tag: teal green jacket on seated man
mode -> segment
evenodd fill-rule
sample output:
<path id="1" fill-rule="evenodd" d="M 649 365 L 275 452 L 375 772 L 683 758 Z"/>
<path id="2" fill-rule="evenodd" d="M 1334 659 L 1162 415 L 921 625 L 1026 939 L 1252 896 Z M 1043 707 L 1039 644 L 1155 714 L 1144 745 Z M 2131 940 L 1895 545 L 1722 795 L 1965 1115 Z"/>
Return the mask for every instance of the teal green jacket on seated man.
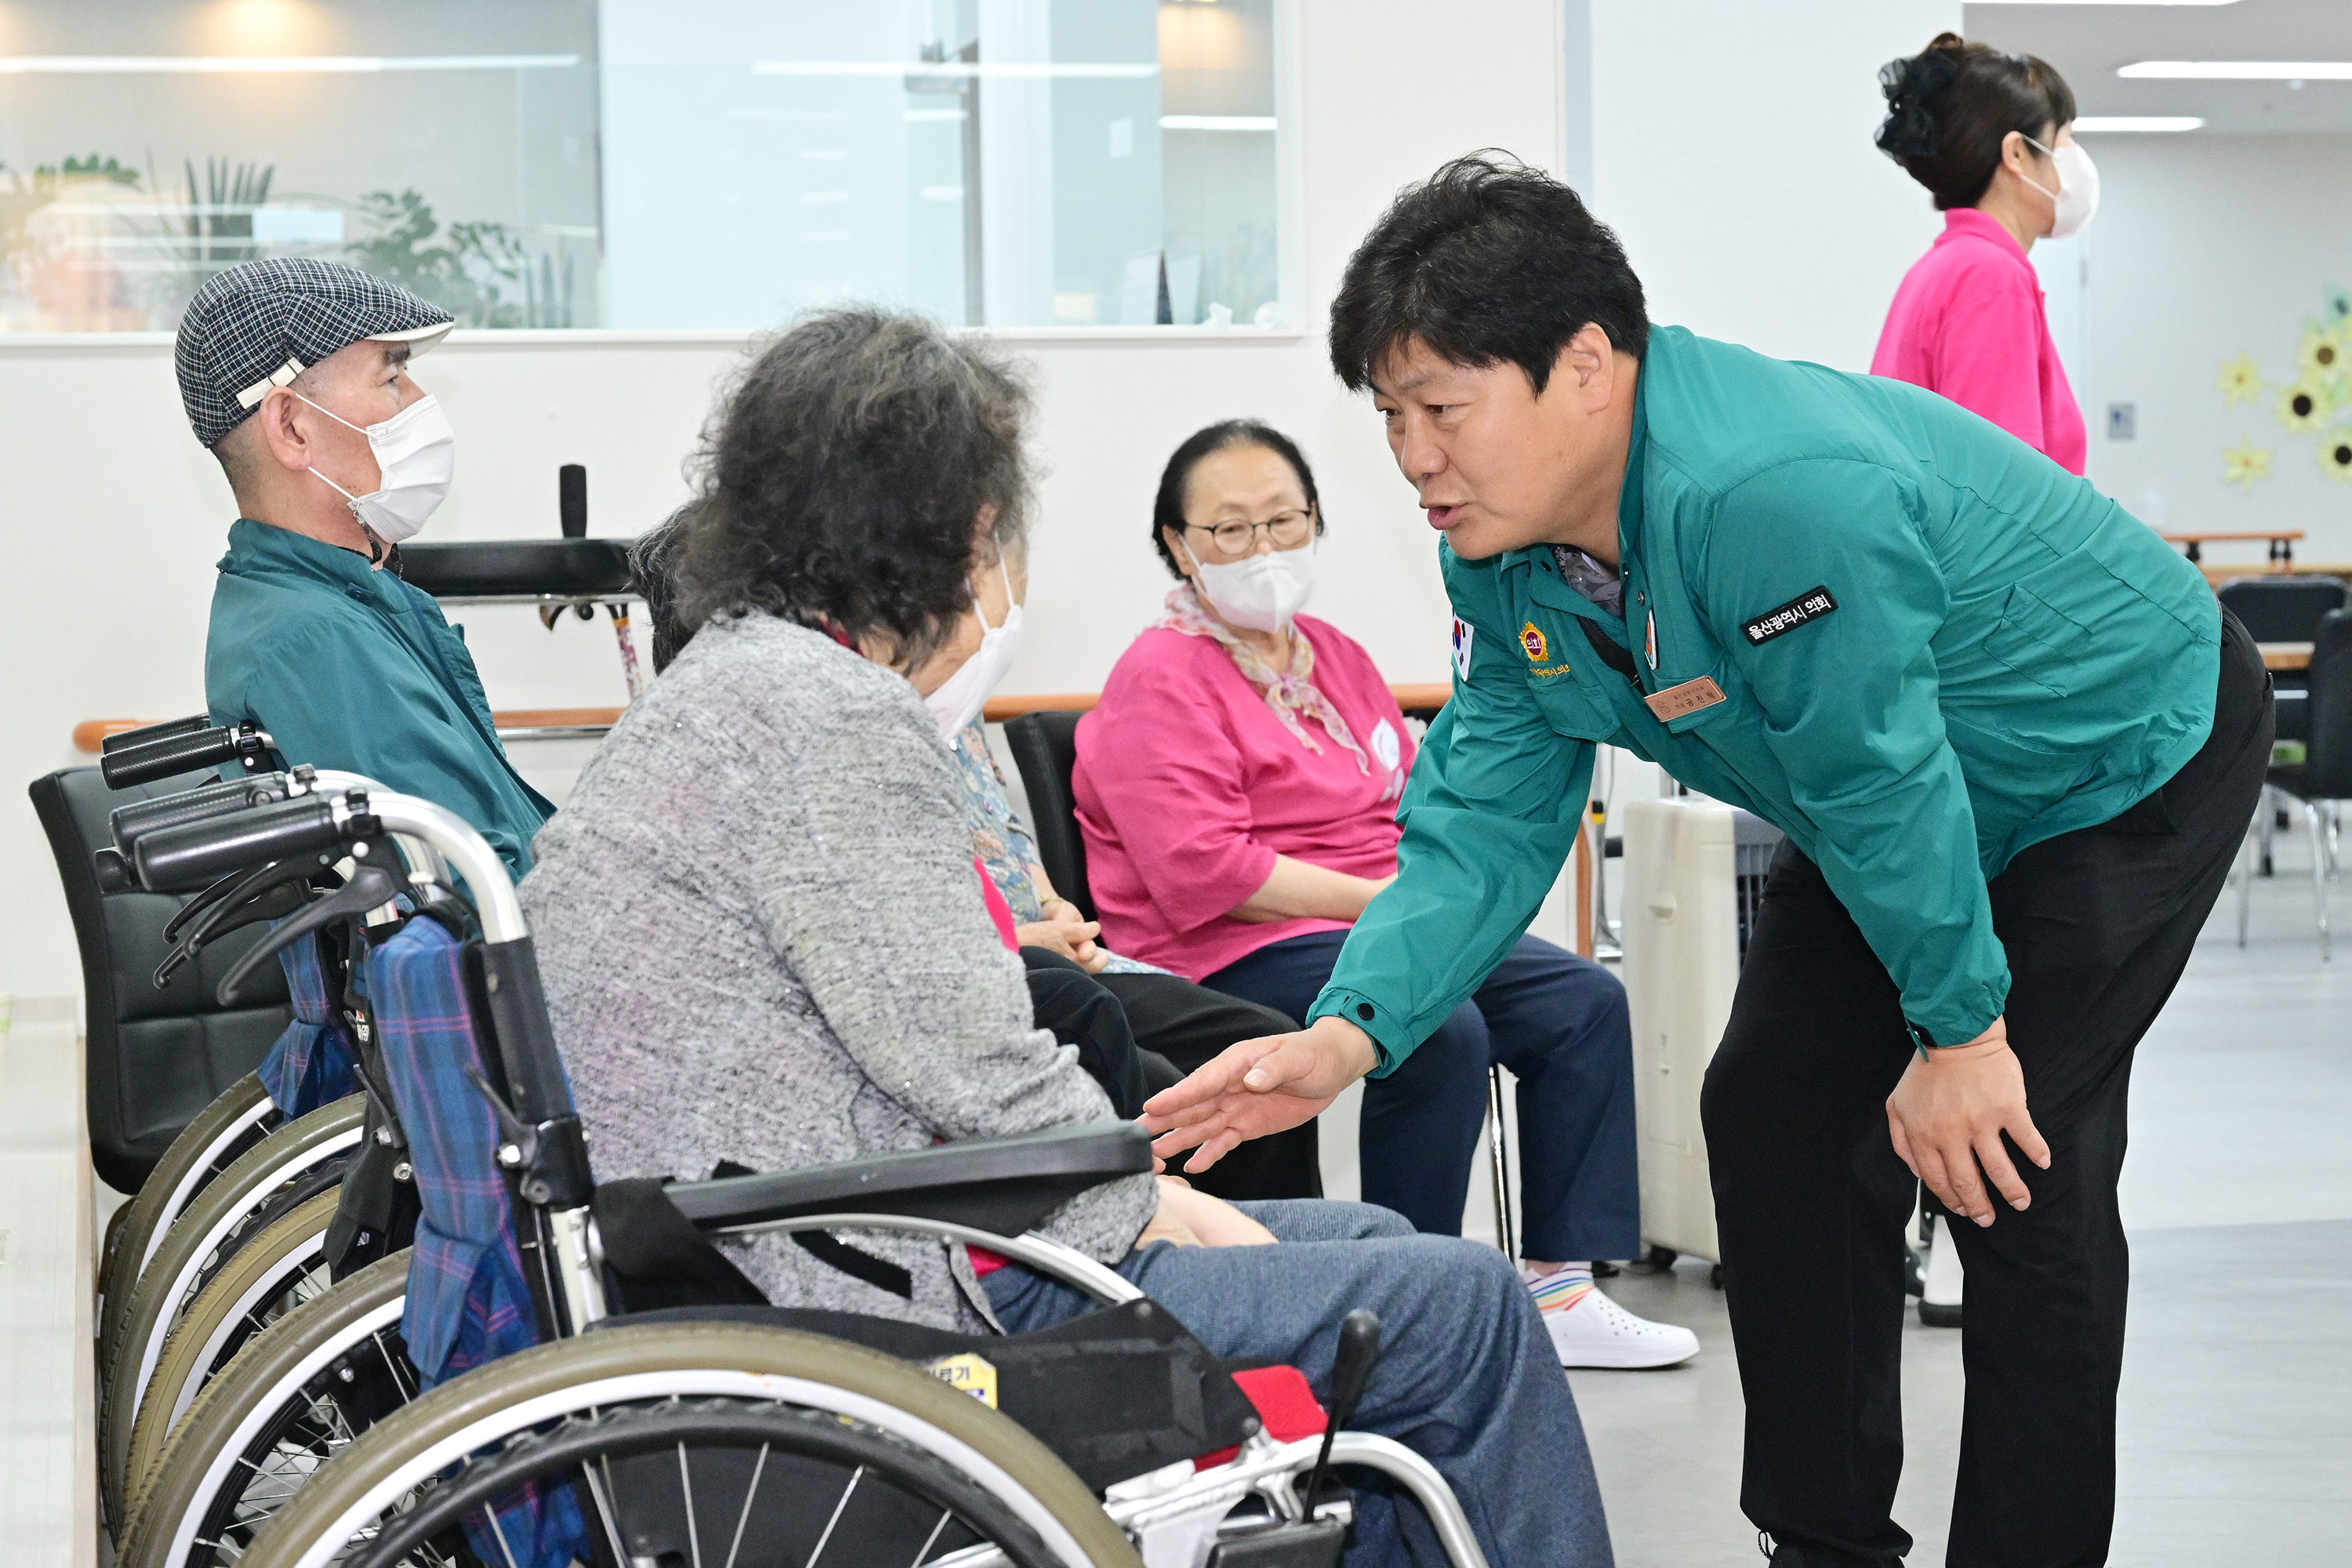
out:
<path id="1" fill-rule="evenodd" d="M 1620 518 L 1624 618 L 1608 615 L 1565 581 L 1548 545 L 1470 563 L 1439 551 L 1456 619 L 1454 694 L 1428 735 L 1401 805 L 1400 877 L 1361 916 L 1309 1018 L 1338 1015 L 1368 1030 L 1387 1072 L 1475 989 L 1523 931 L 1574 845 L 1596 742 L 1626 747 L 1700 792 L 1768 818 L 1817 864 L 1900 989 L 1906 1020 L 1931 1043 L 1958 1044 L 1980 1035 L 2003 1010 L 2010 980 L 1986 886 L 2026 846 L 2110 819 L 2158 789 L 2208 738 L 2219 671 L 2220 608 L 2200 573 L 2112 500 L 1990 423 L 1911 384 L 1781 361 L 1661 326 L 1641 364 Z"/>
<path id="2" fill-rule="evenodd" d="M 349 550 L 248 519 L 233 524 L 213 599 L 205 658 L 206 704 L 215 724 L 251 720 L 270 734 L 283 761 L 356 773 L 451 809 L 483 835 L 518 878 L 530 867 L 530 842 L 555 807 L 519 776 L 499 743 L 482 685 L 460 632 L 448 625 L 436 599 Z"/>

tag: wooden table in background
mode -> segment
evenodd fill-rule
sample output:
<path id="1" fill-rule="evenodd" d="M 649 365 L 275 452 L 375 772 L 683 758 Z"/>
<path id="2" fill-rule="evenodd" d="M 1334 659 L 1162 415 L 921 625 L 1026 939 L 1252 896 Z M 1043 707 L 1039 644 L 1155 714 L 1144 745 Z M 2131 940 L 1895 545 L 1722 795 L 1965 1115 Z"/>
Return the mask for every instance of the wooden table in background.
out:
<path id="1" fill-rule="evenodd" d="M 2311 662 L 2314 646 L 2311 641 L 2297 642 L 2273 642 L 2257 644 L 2266 668 L 2274 672 L 2307 672 Z"/>
<path id="2" fill-rule="evenodd" d="M 2167 533 L 2161 535 L 2168 542 L 2186 546 L 2186 558 L 2192 563 L 2201 563 L 2201 546 L 2206 543 L 2263 541 L 2267 545 L 2268 571 L 2293 572 L 2292 550 L 2294 542 L 2305 537 L 2303 530 L 2255 530 Z"/>

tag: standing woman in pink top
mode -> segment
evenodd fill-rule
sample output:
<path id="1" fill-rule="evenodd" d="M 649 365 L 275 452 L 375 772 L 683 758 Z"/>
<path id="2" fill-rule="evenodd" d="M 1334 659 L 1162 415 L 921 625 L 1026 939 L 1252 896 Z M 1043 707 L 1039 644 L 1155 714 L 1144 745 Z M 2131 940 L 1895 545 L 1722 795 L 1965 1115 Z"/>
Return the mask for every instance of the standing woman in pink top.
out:
<path id="1" fill-rule="evenodd" d="M 2074 96 L 2055 69 L 2038 58 L 2008 54 L 1945 32 L 1916 58 L 1892 62 L 1880 72 L 1890 110 L 1875 144 L 1929 190 L 1947 229 L 1906 276 L 1892 304 L 1870 369 L 1932 390 L 2011 432 L 2076 476 L 2085 470 L 2085 426 L 2051 339 L 2040 281 L 2027 256 L 2038 237 L 2066 238 L 2087 225 L 2099 197 L 2096 169 L 2073 138 Z"/>
<path id="2" fill-rule="evenodd" d="M 1364 649 L 1333 625 L 1300 613 L 1315 580 L 1322 523 L 1311 468 L 1286 436 L 1238 419 L 1204 428 L 1181 444 L 1165 467 L 1154 509 L 1151 541 L 1177 584 L 1161 618 L 1127 648 L 1076 734 L 1073 787 L 1103 940 L 1122 952 L 1231 995 L 1300 1018 L 1327 983 L 1354 921 L 1397 874 L 1398 811 L 1415 746 L 1391 692 Z M 1561 1366 L 1651 1367 L 1688 1360 L 1700 1347 L 1689 1330 L 1635 1318 L 1593 1287 L 1591 1262 L 1640 1251 L 1631 1037 L 1623 988 L 1599 965 L 1530 935 L 1502 954 L 1463 951 L 1461 965 L 1494 965 L 1488 979 L 1389 1075 L 1368 1080 L 1359 1130 L 1362 1195 L 1430 1232 L 1459 1235 L 1493 1061 L 1517 1077 L 1525 1274 Z M 1430 931 L 1433 947 L 1457 942 L 1459 932 Z"/>

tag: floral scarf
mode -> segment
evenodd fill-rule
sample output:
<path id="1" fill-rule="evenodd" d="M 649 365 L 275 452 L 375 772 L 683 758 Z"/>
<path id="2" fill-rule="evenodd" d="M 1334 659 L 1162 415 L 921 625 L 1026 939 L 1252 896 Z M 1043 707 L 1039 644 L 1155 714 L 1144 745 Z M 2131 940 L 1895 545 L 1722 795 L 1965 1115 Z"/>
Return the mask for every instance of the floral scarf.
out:
<path id="1" fill-rule="evenodd" d="M 1211 637 L 1223 647 L 1244 678 L 1264 694 L 1267 706 L 1282 724 L 1310 751 L 1320 754 L 1323 749 L 1304 729 L 1301 715 L 1317 719 L 1329 737 L 1354 756 L 1360 773 L 1370 774 L 1372 763 L 1336 707 L 1312 682 L 1314 656 L 1310 641 L 1294 626 L 1292 665 L 1289 674 L 1276 674 L 1255 650 L 1202 607 L 1189 580 L 1171 591 L 1164 604 L 1170 615 L 1155 626 L 1190 635 Z"/>

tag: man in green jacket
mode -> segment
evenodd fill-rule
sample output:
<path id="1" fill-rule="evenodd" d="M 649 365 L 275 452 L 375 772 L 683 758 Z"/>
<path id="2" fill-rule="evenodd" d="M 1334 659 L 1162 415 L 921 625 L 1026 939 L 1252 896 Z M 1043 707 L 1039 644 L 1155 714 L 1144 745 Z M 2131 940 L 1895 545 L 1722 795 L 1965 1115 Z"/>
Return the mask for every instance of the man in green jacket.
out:
<path id="1" fill-rule="evenodd" d="M 396 544 L 415 533 L 448 489 L 455 441 L 436 402 L 408 376 L 408 361 L 437 343 L 453 324 L 448 313 L 401 288 L 347 267 L 299 258 L 250 262 L 215 276 L 195 295 L 179 330 L 175 358 L 181 394 L 196 437 L 221 461 L 240 508 L 216 581 L 205 655 L 206 704 L 216 724 L 251 720 L 272 737 L 284 761 L 357 773 L 453 810 L 483 834 L 518 878 L 530 868 L 530 842 L 554 807 L 519 775 L 499 743 L 481 682 L 463 639 L 431 596 L 400 580 Z"/>
<path id="2" fill-rule="evenodd" d="M 1968 1275 L 1968 1406 L 1948 1562 L 1972 1565 L 2103 1563 L 2112 1518 L 2114 1422 L 2128 1267 L 2116 1203 L 2130 1056 L 2179 976 L 2252 816 L 2271 744 L 2270 686 L 2257 652 L 2189 565 L 2111 500 L 1993 426 L 1915 386 L 1768 358 L 1647 321 L 1640 287 L 1612 234 L 1547 175 L 1472 157 L 1402 195 L 1354 255 L 1333 308 L 1330 351 L 1342 381 L 1374 393 L 1396 458 L 1427 510 L 1456 617 L 1454 696 L 1432 730 L 1403 800 L 1399 879 L 1365 910 L 1304 1032 L 1239 1045 L 1149 1106 L 1160 1152 L 1204 1165 L 1238 1142 L 1311 1116 L 1356 1077 L 1391 1070 L 1485 975 L 1528 924 L 1575 841 L 1596 742 L 1628 748 L 1704 794 L 1747 807 L 1786 832 L 1703 1100 L 1727 1295 L 1748 1410 L 1743 1509 L 1777 1543 L 1775 1563 L 1894 1564 L 1911 1542 L 1890 1516 L 1899 1464 L 1903 1233 L 1918 1178 L 1948 1210 Z"/>

